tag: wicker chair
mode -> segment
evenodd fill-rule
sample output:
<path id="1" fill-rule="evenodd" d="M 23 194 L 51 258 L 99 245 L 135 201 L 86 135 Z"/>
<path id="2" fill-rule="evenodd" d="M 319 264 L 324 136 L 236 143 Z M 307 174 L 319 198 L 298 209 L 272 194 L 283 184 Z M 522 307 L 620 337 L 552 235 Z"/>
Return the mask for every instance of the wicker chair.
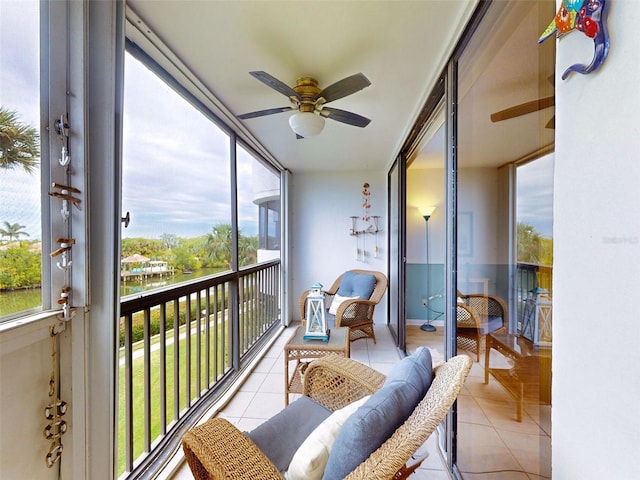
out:
<path id="1" fill-rule="evenodd" d="M 375 287 L 369 299 L 353 299 L 343 302 L 339 307 L 335 316 L 335 327 L 349 327 L 350 341 L 354 341 L 359 339 L 370 338 L 376 343 L 373 321 L 374 309 L 383 297 L 386 291 L 388 283 L 386 276 L 382 272 L 355 269 L 350 271 L 357 274 L 367 274 L 374 275 L 376 279 Z M 334 297 L 338 291 L 344 274 L 338 277 L 329 289 L 324 290 L 326 305 L 330 305 Z M 305 322 L 305 310 L 307 294 L 311 291 L 307 290 L 302 293 L 299 300 L 300 317 L 303 323 Z"/>
<path id="2" fill-rule="evenodd" d="M 480 360 L 481 352 L 485 350 L 486 335 L 490 333 L 497 333 L 502 334 L 507 333 L 508 320 L 506 303 L 500 298 L 496 296 L 477 294 L 464 295 L 458 292 L 457 317 L 457 347 L 461 348 L 476 354 L 476 361 Z"/>
<path id="3" fill-rule="evenodd" d="M 352 480 L 402 479 L 411 474 L 420 464 L 406 465 L 410 458 L 425 442 L 449 411 L 464 383 L 473 362 L 467 355 L 460 355 L 435 367 L 435 378 L 424 398 L 409 417 L 380 448 L 345 478 Z M 184 434 L 182 442 L 186 459 L 196 480 L 226 479 L 243 480 L 279 480 L 283 478 L 278 470 L 252 441 L 225 419 L 214 418 Z M 305 376 L 305 394 L 333 411 L 374 392 L 384 383 L 385 376 L 374 370 L 352 359 L 331 355 L 311 362 Z"/>

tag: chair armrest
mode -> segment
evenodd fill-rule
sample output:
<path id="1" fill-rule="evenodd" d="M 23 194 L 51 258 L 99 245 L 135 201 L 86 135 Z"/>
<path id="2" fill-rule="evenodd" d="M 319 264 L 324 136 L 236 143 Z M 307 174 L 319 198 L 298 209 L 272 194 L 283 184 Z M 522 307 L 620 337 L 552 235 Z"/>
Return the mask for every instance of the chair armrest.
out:
<path id="1" fill-rule="evenodd" d="M 205 423 L 190 430 L 183 436 L 182 441 L 183 450 L 190 468 L 196 480 L 227 479 L 232 480 L 253 480 L 258 479 L 279 480 L 283 478 L 277 469 L 255 444 L 245 435 L 229 422 L 222 418 L 213 418 Z"/>
<path id="2" fill-rule="evenodd" d="M 465 304 L 475 309 L 481 315 L 485 313 L 490 316 L 502 317 L 504 325 L 507 321 L 507 306 L 505 301 L 500 297 L 491 295 L 475 294 L 461 295 L 464 300 Z"/>
<path id="3" fill-rule="evenodd" d="M 372 321 L 373 317 L 374 309 L 377 303 L 373 301 L 361 299 L 350 299 L 341 303 L 336 312 L 336 326 L 350 326 L 350 323 L 357 321 Z"/>
<path id="4" fill-rule="evenodd" d="M 341 408 L 365 396 L 373 393 L 381 387 L 385 380 L 385 375 L 355 360 L 337 355 L 328 355 L 310 363 L 304 374 L 304 394 L 333 411 Z"/>
<path id="5" fill-rule="evenodd" d="M 408 475 L 412 472 L 406 469 L 406 463 L 416 451 L 421 447 L 444 418 L 456 399 L 465 382 L 473 362 L 467 355 L 458 355 L 447 362 L 434 367 L 435 377 L 425 396 L 407 420 L 393 433 L 391 437 L 352 472 L 346 476 L 344 480 L 383 480 L 395 478 L 408 478 L 400 474 Z"/>
<path id="6" fill-rule="evenodd" d="M 300 318 L 304 323 L 306 312 L 305 313 L 306 308 L 306 302 L 307 296 L 310 292 L 310 290 L 306 290 L 304 291 L 303 291 L 299 298 L 299 304 Z"/>

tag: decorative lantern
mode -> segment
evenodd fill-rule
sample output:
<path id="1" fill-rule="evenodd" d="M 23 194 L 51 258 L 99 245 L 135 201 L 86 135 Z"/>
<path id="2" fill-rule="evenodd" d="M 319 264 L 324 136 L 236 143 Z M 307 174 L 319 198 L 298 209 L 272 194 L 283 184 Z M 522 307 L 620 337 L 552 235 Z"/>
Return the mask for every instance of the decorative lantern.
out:
<path id="1" fill-rule="evenodd" d="M 529 298 L 527 298 L 525 306 L 524 319 L 521 334 L 533 342 L 534 346 L 547 346 L 551 344 L 552 336 L 552 303 L 548 295 L 548 290 L 537 287 L 529 291 Z"/>
<path id="2" fill-rule="evenodd" d="M 306 325 L 305 329 L 304 340 L 321 340 L 326 342 L 330 339 L 328 334 L 325 314 L 324 293 L 322 290 L 322 284 L 316 283 L 311 288 L 311 290 L 307 296 L 306 305 Z"/>

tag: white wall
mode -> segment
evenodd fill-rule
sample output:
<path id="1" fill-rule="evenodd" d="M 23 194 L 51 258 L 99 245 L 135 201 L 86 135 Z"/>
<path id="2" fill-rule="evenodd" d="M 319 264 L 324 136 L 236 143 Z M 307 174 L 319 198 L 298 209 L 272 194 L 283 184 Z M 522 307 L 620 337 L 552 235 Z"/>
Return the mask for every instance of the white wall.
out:
<path id="1" fill-rule="evenodd" d="M 291 231 L 296 231 L 291 240 L 291 253 L 292 295 L 290 302 L 292 320 L 299 320 L 298 299 L 301 293 L 318 281 L 329 288 L 334 280 L 346 270 L 355 269 L 376 270 L 387 274 L 387 178 L 384 172 L 359 172 L 342 172 L 338 175 L 327 173 L 301 173 L 292 175 L 290 205 Z M 351 224 L 350 216 L 362 216 L 362 187 L 365 182 L 370 184 L 370 215 L 380 215 L 380 232 L 377 237 L 379 252 L 378 259 L 373 256 L 375 241 L 374 235 L 362 235 L 359 240 L 361 250 L 364 238 L 367 255 L 364 262 L 361 256 L 356 260 L 356 241 L 354 236 L 349 235 Z M 387 295 L 375 309 L 375 319 L 377 323 L 386 323 Z M 360 221 L 358 229 L 364 224 Z"/>
<path id="2" fill-rule="evenodd" d="M 588 75 L 574 74 L 564 81 L 559 78 L 569 64 L 589 62 L 593 54 L 592 43 L 575 31 L 558 42 L 556 77 L 556 132 L 554 262 L 553 435 L 553 478 L 558 479 L 625 479 L 640 478 L 638 454 L 640 450 L 640 316 L 637 308 L 640 279 L 640 91 L 638 87 L 640 79 L 640 3 L 635 0 L 607 1 L 610 8 L 608 25 L 611 37 L 611 53 L 599 71 Z"/>
<path id="3" fill-rule="evenodd" d="M 45 419 L 44 412 L 45 407 L 53 402 L 49 395 L 49 382 L 52 369 L 52 343 L 48 333 L 49 326 L 58 324 L 54 319 L 46 319 L 12 329 L 4 328 L 0 330 L 0 479 L 51 479 L 58 478 L 58 467 L 50 469 L 46 467 L 45 458 L 52 442 L 44 437 L 43 432 L 49 422 Z M 71 431 L 61 438 L 65 448 L 71 439 Z M 70 422 L 72 414 L 68 413 L 63 420 Z"/>

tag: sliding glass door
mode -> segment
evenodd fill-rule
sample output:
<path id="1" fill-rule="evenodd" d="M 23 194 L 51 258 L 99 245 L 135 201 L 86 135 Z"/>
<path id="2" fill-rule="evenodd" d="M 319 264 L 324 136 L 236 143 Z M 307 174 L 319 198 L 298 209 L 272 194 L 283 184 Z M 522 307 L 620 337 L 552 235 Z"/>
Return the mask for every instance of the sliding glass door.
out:
<path id="1" fill-rule="evenodd" d="M 551 322 L 551 295 L 544 274 L 550 277 L 552 258 L 542 256 L 552 245 L 551 217 L 553 188 L 554 43 L 538 45 L 536 40 L 554 13 L 554 2 L 493 2 L 454 62 L 457 76 L 456 95 L 456 255 L 457 263 L 456 344 L 458 353 L 468 354 L 476 363 L 458 400 L 456 473 L 463 479 L 486 478 L 515 478 L 551 478 L 550 378 L 551 338 L 540 334 Z M 551 98 L 551 107 L 547 101 L 532 108 L 530 101 Z"/>
<path id="2" fill-rule="evenodd" d="M 403 320 L 393 324 L 392 329 L 402 328 L 407 352 L 426 344 L 437 359 L 463 354 L 472 357 L 475 363 L 455 406 L 439 431 L 439 447 L 452 473 L 459 479 L 551 477 L 551 330 L 553 298 L 552 219 L 553 182 L 555 44 L 537 44 L 537 39 L 554 14 L 554 1 L 534 2 L 482 2 L 459 43 L 446 70 L 429 97 L 401 151 L 406 161 L 406 182 L 397 203 L 390 199 L 390 212 L 401 211 L 403 224 L 389 230 L 391 243 L 397 242 L 398 250 L 390 249 L 390 258 L 401 258 L 397 272 L 398 297 L 391 306 Z M 401 172 L 396 162 L 389 178 L 399 178 Z"/>
<path id="3" fill-rule="evenodd" d="M 389 259 L 388 270 L 389 274 L 388 303 L 388 318 L 390 330 L 396 341 L 397 346 L 404 351 L 406 347 L 406 335 L 405 326 L 406 322 L 405 311 L 405 251 L 406 247 L 405 236 L 405 176 L 405 163 L 404 158 L 401 154 L 396 160 L 388 175 L 388 198 L 389 212 L 388 229 L 389 233 L 388 242 Z"/>

